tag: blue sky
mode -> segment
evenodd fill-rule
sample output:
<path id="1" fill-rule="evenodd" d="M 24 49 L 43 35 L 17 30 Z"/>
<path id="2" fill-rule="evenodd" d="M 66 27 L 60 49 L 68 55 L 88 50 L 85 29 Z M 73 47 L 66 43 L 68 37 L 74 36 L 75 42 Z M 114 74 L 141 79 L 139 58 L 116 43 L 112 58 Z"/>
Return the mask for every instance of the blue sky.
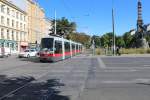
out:
<path id="1" fill-rule="evenodd" d="M 77 31 L 82 32 L 86 32 L 89 34 L 94 35 L 92 34 L 98 35 L 102 35 L 107 32 L 111 32 L 112 31 L 111 12 L 112 4 L 112 0 L 38 0 L 39 4 L 45 9 L 46 15 L 46 16 L 50 18 L 54 18 L 54 14 L 55 8 L 57 11 L 57 18 L 65 17 L 72 21 L 76 22 L 78 27 L 77 26 Z M 115 16 L 115 31 L 117 35 L 121 35 L 125 32 L 129 31 L 131 29 L 136 28 L 137 12 L 137 1 L 139 0 L 114 0 Z M 144 22 L 145 24 L 150 23 L 150 12 L 149 14 L 150 8 L 150 0 L 142 0 L 143 8 L 143 16 Z"/>

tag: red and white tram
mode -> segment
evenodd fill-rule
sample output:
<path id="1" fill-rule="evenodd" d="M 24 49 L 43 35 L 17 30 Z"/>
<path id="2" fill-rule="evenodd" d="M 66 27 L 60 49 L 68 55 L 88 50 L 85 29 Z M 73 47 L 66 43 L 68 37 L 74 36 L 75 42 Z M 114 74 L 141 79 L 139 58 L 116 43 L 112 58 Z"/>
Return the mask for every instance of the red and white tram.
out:
<path id="1" fill-rule="evenodd" d="M 82 52 L 82 44 L 75 42 L 74 42 L 70 40 L 65 39 L 61 37 L 55 36 L 51 36 L 43 38 L 41 40 L 41 49 L 39 53 L 39 57 L 41 62 L 46 61 L 51 61 L 53 62 L 66 59 L 67 58 L 69 58 L 78 54 Z"/>

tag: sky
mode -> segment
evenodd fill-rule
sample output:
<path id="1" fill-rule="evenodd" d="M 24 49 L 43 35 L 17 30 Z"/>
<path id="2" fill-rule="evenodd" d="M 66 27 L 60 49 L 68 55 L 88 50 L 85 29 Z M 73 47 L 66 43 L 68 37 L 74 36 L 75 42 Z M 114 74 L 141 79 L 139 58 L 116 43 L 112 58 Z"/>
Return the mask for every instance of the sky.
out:
<path id="1" fill-rule="evenodd" d="M 27 10 L 27 4 L 26 0 L 7 0 L 10 1 L 16 5 L 20 8 L 25 11 Z"/>
<path id="2" fill-rule="evenodd" d="M 137 4 L 138 0 L 114 0 L 113 5 L 112 3 L 112 0 L 37 0 L 40 6 L 45 9 L 46 16 L 51 19 L 55 19 L 54 18 L 55 9 L 57 12 L 57 18 L 65 17 L 70 20 L 68 21 L 76 22 L 77 24 L 77 31 L 80 32 L 85 32 L 91 35 L 98 35 L 100 36 L 108 32 L 112 32 L 112 4 L 113 6 L 115 11 L 114 10 L 115 16 L 115 32 L 117 35 L 121 35 L 126 32 L 131 30 L 132 29 L 136 28 L 137 14 Z M 143 9 L 143 19 L 145 24 L 146 24 L 150 23 L 150 0 L 140 0 L 142 1 Z M 18 2 L 17 4 L 24 9 L 25 6 L 24 3 L 21 4 L 22 1 L 25 1 L 23 0 L 12 0 Z"/>

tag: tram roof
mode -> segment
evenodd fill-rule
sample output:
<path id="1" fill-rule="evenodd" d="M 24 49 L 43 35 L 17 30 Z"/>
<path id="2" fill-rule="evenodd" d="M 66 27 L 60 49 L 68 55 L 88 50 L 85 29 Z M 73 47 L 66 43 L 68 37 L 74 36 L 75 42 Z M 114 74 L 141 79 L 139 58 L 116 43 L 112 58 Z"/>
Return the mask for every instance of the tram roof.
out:
<path id="1" fill-rule="evenodd" d="M 51 36 L 47 36 L 43 38 L 54 38 L 58 40 L 62 40 L 62 39 L 67 42 L 70 42 L 76 44 L 81 45 L 83 44 L 70 40 L 68 40 L 62 37 L 53 35 L 49 35 Z"/>

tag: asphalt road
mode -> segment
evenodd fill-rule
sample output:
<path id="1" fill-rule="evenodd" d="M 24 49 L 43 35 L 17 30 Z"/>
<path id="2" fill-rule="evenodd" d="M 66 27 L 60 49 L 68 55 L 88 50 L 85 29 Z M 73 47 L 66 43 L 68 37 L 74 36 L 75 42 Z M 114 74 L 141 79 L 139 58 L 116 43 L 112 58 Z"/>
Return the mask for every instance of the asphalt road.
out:
<path id="1" fill-rule="evenodd" d="M 36 58 L 28 59 L 19 59 L 14 56 L 7 58 L 0 58 L 0 100 L 150 100 L 150 57 L 109 57 L 88 56 L 84 55 L 80 55 L 69 59 L 54 63 L 40 63 Z"/>

